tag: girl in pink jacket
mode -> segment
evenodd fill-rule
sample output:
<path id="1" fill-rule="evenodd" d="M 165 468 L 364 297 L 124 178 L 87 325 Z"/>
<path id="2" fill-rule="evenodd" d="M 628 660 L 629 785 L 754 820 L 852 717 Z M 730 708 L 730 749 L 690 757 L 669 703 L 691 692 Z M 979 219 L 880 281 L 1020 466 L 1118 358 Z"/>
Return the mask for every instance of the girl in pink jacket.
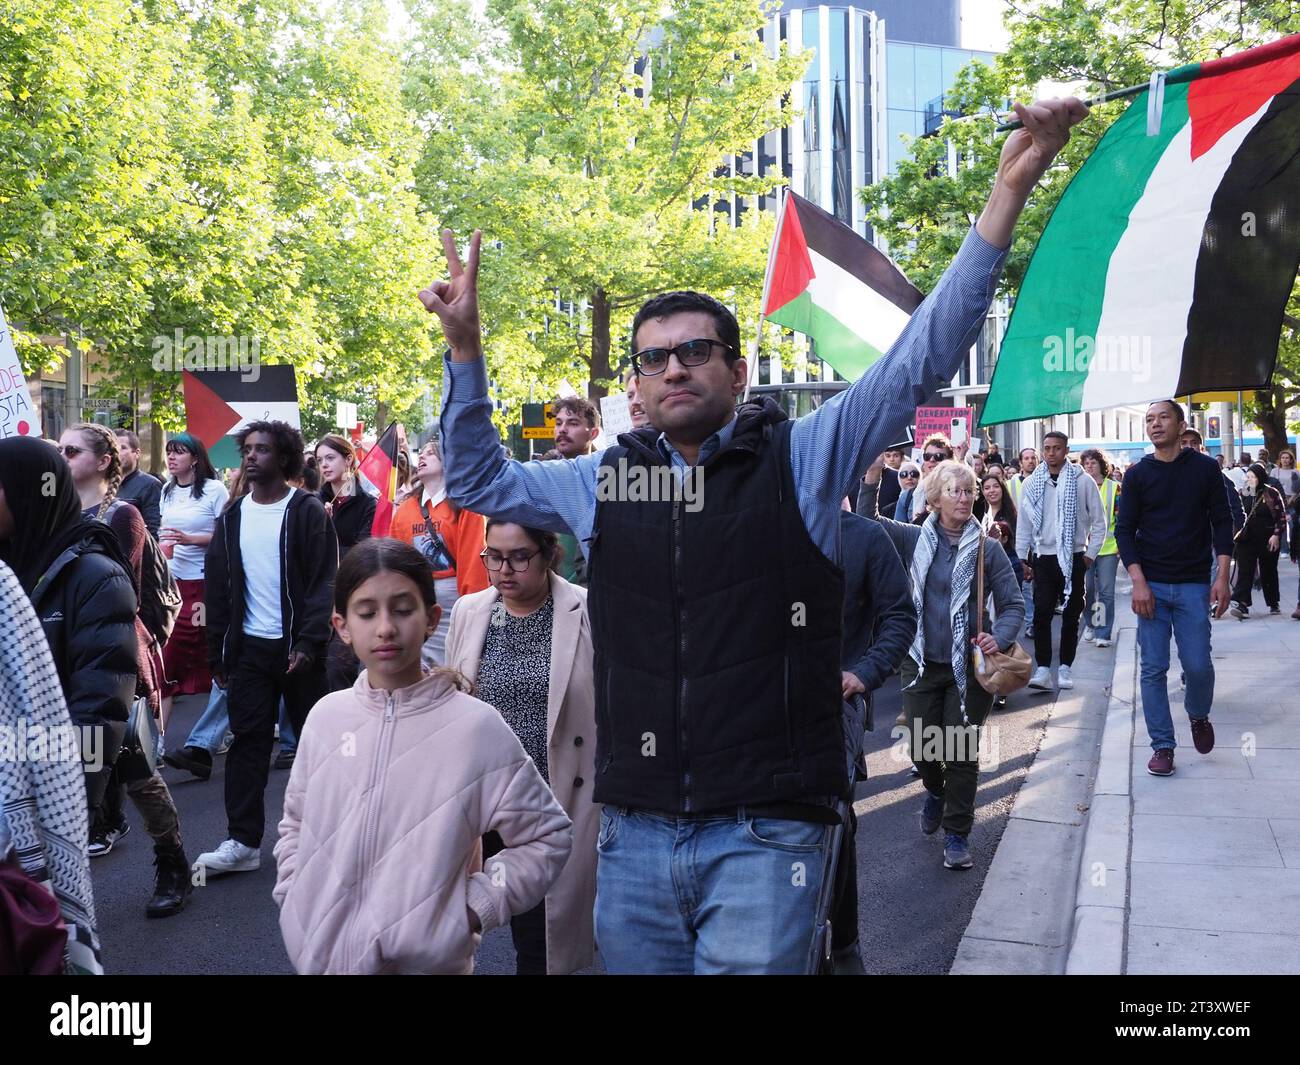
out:
<path id="1" fill-rule="evenodd" d="M 365 668 L 352 688 L 330 694 L 315 705 L 304 727 L 287 789 L 275 853 L 278 865 L 274 893 L 287 952 L 298 973 L 471 973 L 481 934 L 536 906 L 561 872 L 571 848 L 571 822 L 497 710 L 465 693 L 465 680 L 452 670 L 421 671 L 421 646 L 440 620 L 435 588 L 426 560 L 411 546 L 389 538 L 360 541 L 340 564 L 336 580 L 334 625 Z M 507 848 L 483 864 L 479 839 L 490 830 L 498 833 Z"/>

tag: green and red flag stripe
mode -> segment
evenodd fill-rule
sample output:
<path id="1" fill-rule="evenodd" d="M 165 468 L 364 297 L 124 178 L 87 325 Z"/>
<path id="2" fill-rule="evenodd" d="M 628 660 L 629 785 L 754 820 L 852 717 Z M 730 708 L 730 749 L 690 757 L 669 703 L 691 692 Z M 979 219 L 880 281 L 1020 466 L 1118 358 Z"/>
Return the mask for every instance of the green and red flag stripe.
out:
<path id="1" fill-rule="evenodd" d="M 816 205 L 786 189 L 769 257 L 763 314 L 770 321 L 814 338 L 815 353 L 848 379 L 856 379 L 892 346 L 923 297 L 890 260 L 862 237 Z"/>
<path id="2" fill-rule="evenodd" d="M 1008 325 L 981 423 L 985 425 L 1211 391 L 1266 387 L 1273 373 L 1284 312 L 1300 263 L 1300 34 L 1222 59 L 1178 68 L 1167 73 L 1157 101 L 1149 88 L 1115 121 L 1066 189 L 1037 244 Z"/>

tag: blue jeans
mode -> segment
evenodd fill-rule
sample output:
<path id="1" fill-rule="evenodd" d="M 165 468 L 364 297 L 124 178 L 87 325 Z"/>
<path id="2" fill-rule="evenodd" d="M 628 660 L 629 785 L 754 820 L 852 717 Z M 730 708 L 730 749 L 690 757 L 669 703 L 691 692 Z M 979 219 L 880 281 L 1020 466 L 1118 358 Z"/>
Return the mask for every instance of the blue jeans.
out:
<path id="1" fill-rule="evenodd" d="M 1085 580 L 1086 597 L 1085 614 L 1085 625 L 1093 629 L 1095 638 L 1108 640 L 1112 638 L 1114 619 L 1114 592 L 1119 559 L 1118 553 L 1099 556 L 1087 570 Z"/>
<path id="2" fill-rule="evenodd" d="M 600 818 L 595 916 L 597 943 L 609 973 L 698 974 L 800 974 L 806 972 L 816 919 L 817 903 L 831 830 L 825 825 L 747 816 L 745 809 L 717 818 L 679 819 L 606 805 Z"/>
<path id="3" fill-rule="evenodd" d="M 229 717 L 226 691 L 214 683 L 211 689 L 208 706 L 192 728 L 185 745 L 201 748 L 214 755 L 221 747 L 229 727 Z M 281 751 L 296 752 L 297 740 L 281 699 L 279 718 Z"/>
<path id="4" fill-rule="evenodd" d="M 1155 615 L 1150 620 L 1139 616 L 1137 633 L 1140 656 L 1140 680 L 1144 714 L 1152 749 L 1175 749 L 1176 743 L 1169 702 L 1166 678 L 1170 663 L 1170 636 L 1176 641 L 1185 679 L 1185 707 L 1190 719 L 1208 718 L 1213 700 L 1215 674 L 1211 656 L 1209 606 L 1209 584 L 1174 584 L 1149 582 L 1155 601 Z"/>
<path id="5" fill-rule="evenodd" d="M 191 730 L 184 745 L 203 749 L 214 755 L 220 748 L 229 727 L 227 692 L 214 683 L 211 688 L 208 705 Z"/>
<path id="6" fill-rule="evenodd" d="M 281 699 L 279 711 L 279 749 L 281 753 L 295 753 L 298 742 L 292 724 L 289 719 L 283 698 Z"/>
<path id="7" fill-rule="evenodd" d="M 1032 582 L 1022 582 L 1021 587 L 1022 595 L 1024 600 L 1025 618 L 1025 623 L 1027 626 L 1033 624 L 1034 617 L 1033 588 Z"/>

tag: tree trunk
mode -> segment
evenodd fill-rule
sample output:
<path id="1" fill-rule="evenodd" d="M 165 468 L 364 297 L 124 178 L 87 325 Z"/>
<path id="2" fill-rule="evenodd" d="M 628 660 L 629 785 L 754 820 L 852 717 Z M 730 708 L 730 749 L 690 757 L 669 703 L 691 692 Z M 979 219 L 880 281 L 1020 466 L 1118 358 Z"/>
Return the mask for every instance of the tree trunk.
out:
<path id="1" fill-rule="evenodd" d="M 1288 448 L 1286 420 L 1285 390 L 1279 383 L 1268 390 L 1256 391 L 1256 402 L 1258 410 L 1256 421 L 1264 436 L 1264 446 L 1272 461 L 1276 462 L 1279 452 Z"/>
<path id="2" fill-rule="evenodd" d="M 598 288 L 592 293 L 591 304 L 592 316 L 591 325 L 592 333 L 591 346 L 590 377 L 587 398 L 599 408 L 599 399 L 609 394 L 609 388 L 603 381 L 612 377 L 610 361 L 611 338 L 610 334 L 611 302 L 605 290 Z"/>
<path id="3" fill-rule="evenodd" d="M 374 430 L 377 439 L 387 427 L 389 412 L 387 403 L 381 400 L 377 400 L 376 407 L 376 422 Z"/>

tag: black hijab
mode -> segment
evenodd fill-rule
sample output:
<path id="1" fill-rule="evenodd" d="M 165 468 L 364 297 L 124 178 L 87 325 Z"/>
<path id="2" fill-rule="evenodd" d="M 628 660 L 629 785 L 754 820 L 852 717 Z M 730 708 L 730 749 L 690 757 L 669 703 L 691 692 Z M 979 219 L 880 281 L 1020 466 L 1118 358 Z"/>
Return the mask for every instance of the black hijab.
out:
<path id="1" fill-rule="evenodd" d="M 14 518 L 14 532 L 7 541 L 0 541 L 0 558 L 14 570 L 27 594 L 31 596 L 39 580 L 53 562 L 69 547 L 87 539 L 94 541 L 130 574 L 130 568 L 112 530 L 103 522 L 82 520 L 81 504 L 68 466 L 62 455 L 46 441 L 29 437 L 0 438 L 0 485 L 3 489 L 6 505 Z"/>

